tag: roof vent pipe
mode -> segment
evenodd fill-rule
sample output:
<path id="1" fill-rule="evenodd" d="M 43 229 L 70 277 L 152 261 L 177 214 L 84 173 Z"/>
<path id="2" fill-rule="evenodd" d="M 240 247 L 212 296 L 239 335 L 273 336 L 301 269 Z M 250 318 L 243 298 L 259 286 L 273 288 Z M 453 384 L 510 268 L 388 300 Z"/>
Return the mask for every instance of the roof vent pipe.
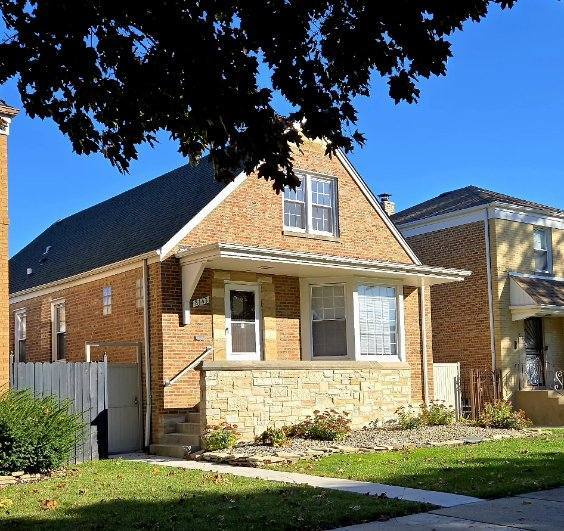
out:
<path id="1" fill-rule="evenodd" d="M 32 274 L 33 271 L 31 267 L 28 267 L 27 270 L 27 274 L 28 276 Z"/>

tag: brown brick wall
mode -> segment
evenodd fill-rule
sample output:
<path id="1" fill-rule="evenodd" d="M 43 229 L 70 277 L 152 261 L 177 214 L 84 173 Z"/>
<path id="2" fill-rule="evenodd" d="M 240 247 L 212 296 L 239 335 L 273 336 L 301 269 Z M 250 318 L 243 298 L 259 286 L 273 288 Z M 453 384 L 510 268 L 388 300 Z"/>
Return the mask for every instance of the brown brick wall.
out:
<path id="1" fill-rule="evenodd" d="M 470 270 L 473 274 L 464 281 L 431 287 L 433 351 L 434 362 L 460 362 L 463 379 L 463 384 L 467 385 L 469 368 L 491 368 L 491 350 L 487 277 L 487 264 L 484 225 L 482 221 L 450 228 L 409 238 L 408 241 L 418 256 L 425 264 Z"/>
<path id="2" fill-rule="evenodd" d="M 199 246 L 218 242 L 240 244 L 253 246 L 367 259 L 376 259 L 407 263 L 413 263 L 345 169 L 337 159 L 323 156 L 323 145 L 316 143 L 309 143 L 303 147 L 304 155 L 296 155 L 296 166 L 301 169 L 308 170 L 338 178 L 338 196 L 340 237 L 338 242 L 284 235 L 282 196 L 274 194 L 271 184 L 252 175 L 183 240 L 184 245 Z"/>
<path id="3" fill-rule="evenodd" d="M 4 386 L 8 384 L 9 340 L 8 334 L 9 328 L 8 293 L 8 187 L 7 146 L 7 141 L 8 137 L 4 134 L 0 134 L 0 389 Z"/>
<path id="4" fill-rule="evenodd" d="M 44 296 L 37 297 L 10 305 L 10 350 L 14 351 L 14 311 L 25 307 L 27 316 L 27 355 L 29 361 L 51 361 L 51 301 L 58 299 L 65 299 L 67 327 L 67 343 L 68 361 L 85 361 L 85 341 L 143 341 L 143 309 L 137 308 L 136 293 L 136 280 L 142 277 L 142 269 L 138 268 L 87 283 L 57 291 Z M 135 352 L 131 349 L 115 348 L 106 350 L 110 361 L 135 361 Z M 102 289 L 106 286 L 112 286 L 112 312 L 109 316 L 102 313 Z M 100 359 L 103 353 L 100 349 L 92 349 L 92 361 Z"/>

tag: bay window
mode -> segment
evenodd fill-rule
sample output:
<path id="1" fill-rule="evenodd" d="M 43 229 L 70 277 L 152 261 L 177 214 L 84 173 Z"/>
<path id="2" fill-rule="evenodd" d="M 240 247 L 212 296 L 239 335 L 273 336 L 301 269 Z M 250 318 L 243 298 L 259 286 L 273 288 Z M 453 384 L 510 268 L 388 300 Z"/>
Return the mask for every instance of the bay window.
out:
<path id="1" fill-rule="evenodd" d="M 336 193 L 336 179 L 305 174 L 300 177 L 300 184 L 293 190 L 287 186 L 284 192 L 284 228 L 290 231 L 336 236 L 338 223 Z"/>

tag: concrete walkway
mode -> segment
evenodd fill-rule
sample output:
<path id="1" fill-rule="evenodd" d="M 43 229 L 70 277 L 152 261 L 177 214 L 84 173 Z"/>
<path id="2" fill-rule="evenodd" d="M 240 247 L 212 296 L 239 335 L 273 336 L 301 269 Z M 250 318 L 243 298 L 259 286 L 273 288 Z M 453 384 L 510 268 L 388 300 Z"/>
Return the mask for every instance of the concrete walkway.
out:
<path id="1" fill-rule="evenodd" d="M 416 527 L 421 530 L 472 529 L 487 530 L 523 530 L 550 531 L 564 529 L 564 487 L 554 489 L 530 493 L 517 496 L 479 502 L 412 515 L 381 522 L 376 522 L 346 527 L 337 531 L 369 531 L 383 529 L 410 529 Z"/>
<path id="2" fill-rule="evenodd" d="M 266 480 L 295 484 L 305 484 L 315 487 L 367 495 L 376 496 L 384 494 L 388 497 L 411 501 L 428 503 L 440 507 L 449 508 L 482 501 L 478 498 L 448 493 L 366 482 L 316 476 L 257 468 L 253 468 L 184 460 L 165 457 L 149 456 L 145 454 L 125 454 L 114 457 L 156 465 L 174 467 L 195 470 L 215 472 Z"/>

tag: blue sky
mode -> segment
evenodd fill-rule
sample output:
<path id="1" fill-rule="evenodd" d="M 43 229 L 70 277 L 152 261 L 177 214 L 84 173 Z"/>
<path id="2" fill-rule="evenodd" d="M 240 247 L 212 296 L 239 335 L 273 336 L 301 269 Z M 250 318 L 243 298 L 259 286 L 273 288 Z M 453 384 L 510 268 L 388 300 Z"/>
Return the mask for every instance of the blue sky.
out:
<path id="1" fill-rule="evenodd" d="M 366 134 L 367 142 L 363 149 L 358 148 L 349 156 L 376 194 L 388 191 L 401 209 L 446 191 L 471 184 L 564 208 L 564 4 L 555 0 L 520 0 L 514 10 L 502 12 L 495 7 L 481 24 L 469 24 L 454 37 L 453 58 L 449 61 L 447 77 L 422 81 L 420 104 L 395 106 L 387 96 L 385 82 L 375 77 L 371 99 L 358 100 L 360 130 Z M 100 156 L 79 156 L 73 153 L 69 142 L 52 123 L 32 120 L 22 113 L 13 124 L 10 139 L 10 253 L 15 253 L 54 221 L 112 196 L 184 163 L 174 144 L 162 134 L 158 148 L 142 148 L 138 162 L 133 162 L 129 175 L 122 175 Z M 14 82 L 0 87 L 0 98 L 17 107 L 20 103 Z"/>

